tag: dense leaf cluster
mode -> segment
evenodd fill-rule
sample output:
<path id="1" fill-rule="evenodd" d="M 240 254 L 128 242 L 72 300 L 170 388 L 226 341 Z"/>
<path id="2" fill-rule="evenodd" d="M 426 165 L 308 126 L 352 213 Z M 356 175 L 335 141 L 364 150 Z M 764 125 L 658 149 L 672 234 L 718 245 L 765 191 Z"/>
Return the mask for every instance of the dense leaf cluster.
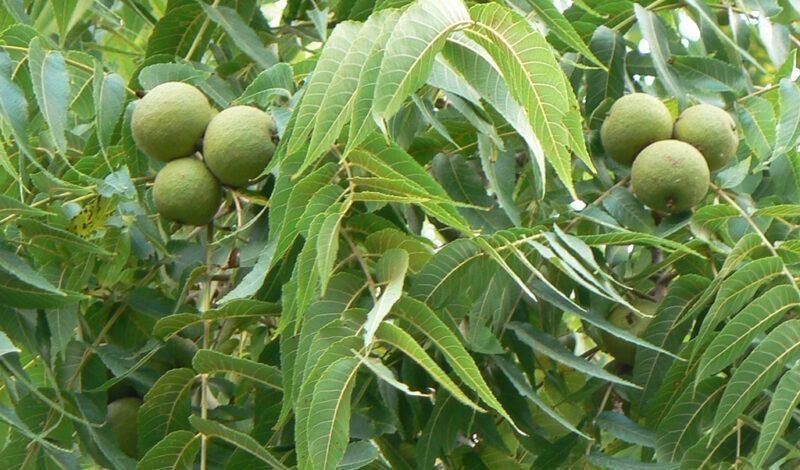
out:
<path id="1" fill-rule="evenodd" d="M 87 1 L 4 0 L 0 2 L 0 424 L 3 468 L 394 468 L 704 468 L 796 466 L 800 460 L 800 293 L 796 282 L 800 260 L 800 89 L 796 86 L 799 4 L 793 0 L 738 1 L 606 0 L 353 0 Z M 280 138 L 265 181 L 226 192 L 221 209 L 208 227 L 183 227 L 158 216 L 152 200 L 152 180 L 162 164 L 138 152 L 130 128 L 137 95 L 172 80 L 199 87 L 217 109 L 248 104 L 270 112 Z M 734 160 L 712 176 L 711 190 L 694 209 L 666 216 L 643 205 L 629 190 L 630 170 L 604 155 L 599 130 L 613 102 L 634 91 L 659 97 L 675 116 L 697 102 L 713 104 L 735 115 L 741 138 Z M 136 459 L 124 454 L 107 421 L 107 402 L 132 395 L 144 399 L 138 414 Z M 612 324 L 606 315 L 615 308 L 631 309 L 643 299 L 660 304 L 641 338 Z M 632 366 L 613 358 L 600 338 L 610 335 L 637 346 Z"/>

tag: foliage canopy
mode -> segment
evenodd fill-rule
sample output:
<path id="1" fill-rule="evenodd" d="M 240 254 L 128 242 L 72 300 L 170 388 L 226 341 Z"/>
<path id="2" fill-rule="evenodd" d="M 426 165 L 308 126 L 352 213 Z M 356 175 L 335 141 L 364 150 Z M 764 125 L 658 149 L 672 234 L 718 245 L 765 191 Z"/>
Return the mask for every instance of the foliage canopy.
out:
<path id="1" fill-rule="evenodd" d="M 800 270 L 800 89 L 796 86 L 799 7 L 797 0 L 639 0 L 261 0 L 0 0 L 0 425 L 3 468 L 401 468 L 727 468 L 732 465 L 794 469 L 800 462 L 800 293 L 796 279 Z M 256 185 L 227 189 L 212 225 L 183 227 L 157 215 L 152 182 L 163 165 L 137 149 L 130 125 L 140 95 L 165 82 L 188 82 L 203 92 L 216 111 L 246 104 L 269 112 L 278 130 L 276 152 Z M 734 116 L 740 141 L 731 163 L 711 174 L 711 188 L 694 207 L 668 216 L 646 207 L 630 190 L 630 169 L 605 155 L 599 131 L 613 102 L 636 91 L 665 102 L 673 118 L 695 103 L 713 104 Z M 135 445 L 117 442 L 106 419 L 109 401 L 140 397 Z M 606 319 L 614 308 L 636 309 L 643 299 L 659 303 L 655 316 L 639 337 Z M 614 360 L 601 340 L 607 335 L 637 346 L 632 366 Z"/>

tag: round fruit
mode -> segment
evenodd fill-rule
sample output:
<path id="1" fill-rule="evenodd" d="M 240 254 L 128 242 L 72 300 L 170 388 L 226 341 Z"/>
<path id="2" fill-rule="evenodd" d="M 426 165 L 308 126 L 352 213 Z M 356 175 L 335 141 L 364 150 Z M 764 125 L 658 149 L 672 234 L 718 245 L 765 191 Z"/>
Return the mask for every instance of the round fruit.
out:
<path id="1" fill-rule="evenodd" d="M 212 220 L 220 204 L 222 196 L 220 184 L 202 162 L 193 158 L 185 158 L 172 161 L 163 167 L 157 174 L 153 188 L 153 194 L 155 205 L 159 213 L 168 220 L 189 225 L 205 225 Z"/>
<path id="2" fill-rule="evenodd" d="M 138 411 L 142 403 L 141 399 L 134 397 L 129 397 L 116 400 L 108 405 L 107 416 L 107 420 L 110 424 L 111 430 L 123 452 L 132 458 L 136 458 L 138 453 Z"/>
<path id="3" fill-rule="evenodd" d="M 109 403 L 117 400 L 122 398 L 131 397 L 137 397 L 138 394 L 132 383 L 127 378 L 121 381 L 116 383 L 109 388 L 107 392 L 107 400 Z"/>
<path id="4" fill-rule="evenodd" d="M 212 119 L 205 134 L 203 145 L 203 153 L 206 164 L 222 183 L 233 186 L 245 186 L 262 173 L 275 151 L 275 146 L 272 140 L 272 133 L 276 127 L 270 114 L 250 106 L 235 106 L 224 110 Z"/>
<path id="5" fill-rule="evenodd" d="M 697 149 L 687 143 L 675 140 L 665 140 L 650 145 L 641 152 L 634 162 L 631 172 L 631 182 L 633 191 L 641 202 L 654 209 L 670 213 L 680 212 L 690 208 L 700 202 L 707 192 L 710 182 L 710 174 L 706 161 Z"/>
<path id="6" fill-rule="evenodd" d="M 700 151 L 705 158 L 710 170 L 714 171 L 723 167 L 734 157 L 738 144 L 738 138 L 736 132 L 736 124 L 730 115 L 722 109 L 710 105 L 702 104 L 687 108 L 679 117 L 675 125 L 674 137 L 693 146 Z"/>
<path id="7" fill-rule="evenodd" d="M 191 368 L 192 364 L 193 358 L 198 349 L 195 343 L 188 339 L 179 336 L 175 336 L 166 342 L 166 350 L 171 356 L 176 366 L 184 368 Z"/>
<path id="8" fill-rule="evenodd" d="M 627 330 L 632 334 L 638 337 L 643 333 L 652 320 L 652 318 L 641 317 L 623 306 L 617 306 L 611 313 L 608 318 L 613 325 L 619 328 Z M 611 354 L 614 358 L 622 363 L 633 365 L 636 349 L 636 345 L 605 331 L 601 331 L 601 336 L 605 350 Z M 657 309 L 657 304 L 647 300 L 635 300 L 631 303 L 638 310 L 647 315 L 654 315 Z"/>
<path id="9" fill-rule="evenodd" d="M 673 118 L 668 108 L 659 99 L 643 93 L 636 93 L 619 98 L 611 107 L 608 115 L 601 128 L 601 139 L 606 152 L 611 158 L 623 165 L 631 165 L 638 154 L 646 147 L 655 142 L 672 138 L 673 129 Z"/>
<path id="10" fill-rule="evenodd" d="M 165 162 L 192 155 L 196 150 L 197 143 L 202 136 L 212 117 L 212 108 L 203 93 L 193 86 L 179 82 L 168 82 L 157 86 L 148 92 L 137 104 L 132 116 L 131 127 L 134 140 L 139 148 L 149 157 Z"/>

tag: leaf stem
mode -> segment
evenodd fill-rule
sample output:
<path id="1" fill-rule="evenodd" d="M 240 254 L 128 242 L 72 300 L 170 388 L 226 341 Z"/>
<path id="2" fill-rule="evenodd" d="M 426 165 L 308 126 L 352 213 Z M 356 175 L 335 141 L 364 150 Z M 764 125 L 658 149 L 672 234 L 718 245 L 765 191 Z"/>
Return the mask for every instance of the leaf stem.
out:
<path id="1" fill-rule="evenodd" d="M 190 47 L 190 48 L 185 57 L 186 60 L 191 60 L 191 58 L 194 54 L 199 46 L 203 36 L 210 23 L 210 19 L 206 14 L 206 17 Z M 214 0 L 210 8 L 214 8 L 218 6 L 221 0 Z"/>
<path id="2" fill-rule="evenodd" d="M 211 309 L 214 281 L 211 275 L 208 279 L 203 281 L 201 289 L 202 289 L 200 310 L 201 314 Z M 212 263 L 213 251 L 214 225 L 213 221 L 207 225 L 206 232 L 206 267 L 210 272 Z M 201 417 L 207 420 L 208 408 L 208 374 L 201 374 Z M 201 470 L 207 470 L 207 458 L 208 438 L 204 433 L 201 437 L 201 459 L 200 466 Z M 210 335 L 210 321 L 206 320 L 203 323 L 203 349 L 209 349 L 211 340 Z"/>

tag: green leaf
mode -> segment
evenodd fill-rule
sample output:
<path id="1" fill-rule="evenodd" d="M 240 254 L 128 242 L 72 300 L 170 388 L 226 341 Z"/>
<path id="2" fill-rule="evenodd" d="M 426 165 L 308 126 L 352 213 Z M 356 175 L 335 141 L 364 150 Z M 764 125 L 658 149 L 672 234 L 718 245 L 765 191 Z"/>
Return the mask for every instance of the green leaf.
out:
<path id="1" fill-rule="evenodd" d="M 28 117 L 28 105 L 22 89 L 15 83 L 4 73 L 0 72 L 0 116 L 5 123 L 10 127 L 15 143 L 23 154 L 32 159 L 33 155 L 30 147 L 27 133 Z"/>
<path id="2" fill-rule="evenodd" d="M 198 435 L 189 431 L 176 431 L 168 435 L 149 450 L 141 459 L 137 465 L 137 470 L 190 470 L 194 468 L 194 462 L 200 449 L 200 440 Z"/>
<path id="3" fill-rule="evenodd" d="M 796 365 L 781 378 L 770 401 L 770 405 L 764 418 L 755 454 L 750 460 L 754 468 L 763 468 L 764 464 L 789 424 L 800 401 L 800 365 Z"/>
<path id="4" fill-rule="evenodd" d="M 282 62 L 274 65 L 268 69 L 263 71 L 251 82 L 240 96 L 234 100 L 233 105 L 255 104 L 261 107 L 267 107 L 270 103 L 273 97 L 278 96 L 290 98 L 295 88 L 291 65 Z"/>
<path id="5" fill-rule="evenodd" d="M 457 400 L 475 410 L 483 412 L 485 410 L 471 400 L 452 380 L 425 351 L 423 347 L 419 345 L 413 337 L 402 329 L 390 323 L 383 323 L 379 325 L 375 335 L 376 340 L 387 344 L 396 348 L 413 360 L 428 373 L 431 377 Z"/>
<path id="6" fill-rule="evenodd" d="M 762 73 L 768 73 L 757 59 L 754 58 L 749 52 L 739 45 L 737 41 L 728 36 L 717 24 L 716 18 L 711 11 L 708 5 L 699 0 L 686 0 L 686 4 L 694 10 L 703 21 L 703 25 L 707 25 L 716 35 L 722 42 L 736 51 L 740 55 L 753 65 Z"/>
<path id="7" fill-rule="evenodd" d="M 464 275 L 475 261 L 486 256 L 480 248 L 473 240 L 460 239 L 447 244 L 438 251 L 415 277 L 409 292 L 411 296 L 435 308 L 445 305 L 452 295 L 452 283 L 457 283 L 460 276 Z"/>
<path id="8" fill-rule="evenodd" d="M 320 377 L 314 389 L 314 395 L 311 406 L 308 432 L 309 448 L 311 467 L 315 469 L 331 470 L 336 468 L 343 458 L 349 439 L 351 407 L 350 402 L 358 370 L 361 363 L 357 358 L 341 358 L 326 368 Z"/>
<path id="9" fill-rule="evenodd" d="M 481 399 L 516 428 L 516 424 L 495 396 L 481 375 L 480 370 L 459 339 L 433 311 L 424 304 L 409 297 L 402 297 L 395 307 L 397 316 L 407 321 L 437 347 L 458 377 L 469 387 L 475 391 Z"/>
<path id="10" fill-rule="evenodd" d="M 193 368 L 199 373 L 204 374 L 211 374 L 221 372 L 233 372 L 263 385 L 282 391 L 283 389 L 280 370 L 273 366 L 252 361 L 247 359 L 234 357 L 220 352 L 206 349 L 200 349 L 194 356 L 192 363 Z"/>
<path id="11" fill-rule="evenodd" d="M 716 92 L 727 92 L 740 93 L 746 89 L 746 80 L 740 69 L 735 68 L 723 61 L 709 57 L 687 56 L 671 56 L 671 65 L 680 73 L 682 78 L 692 83 L 695 87 Z"/>
<path id="12" fill-rule="evenodd" d="M 348 444 L 345 454 L 337 468 L 339 470 L 354 470 L 365 467 L 379 458 L 380 454 L 378 449 L 371 442 L 365 441 L 358 441 Z"/>
<path id="13" fill-rule="evenodd" d="M 210 19 L 223 28 L 233 41 L 240 49 L 244 53 L 263 69 L 268 69 L 277 63 L 277 59 L 272 51 L 264 47 L 262 41 L 258 36 L 242 18 L 237 11 L 231 8 L 215 4 L 210 6 L 204 2 L 198 2 Z"/>
<path id="14" fill-rule="evenodd" d="M 586 71 L 586 101 L 585 110 L 586 116 L 591 116 L 601 103 L 608 99 L 616 100 L 624 95 L 626 74 L 625 65 L 625 45 L 622 37 L 606 26 L 600 26 L 594 32 L 589 47 L 605 66 L 603 69 L 591 69 Z"/>
<path id="15" fill-rule="evenodd" d="M 41 245 L 46 247 L 46 243 L 52 243 L 63 250 L 69 250 L 74 253 L 94 254 L 106 257 L 113 255 L 102 248 L 67 231 L 32 219 L 22 219 L 17 221 L 18 226 L 21 228 L 27 237 L 28 244 L 37 245 Z"/>
<path id="16" fill-rule="evenodd" d="M 496 202 L 487 193 L 481 176 L 474 168 L 470 166 L 464 158 L 458 155 L 451 156 L 440 154 L 435 157 L 432 163 L 433 174 L 453 199 L 457 201 L 468 203 L 479 209 L 463 208 L 458 211 L 469 221 L 471 226 L 481 229 L 485 233 L 491 233 L 495 231 L 511 227 L 513 223 L 504 213 L 496 209 Z"/>
<path id="17" fill-rule="evenodd" d="M 242 432 L 233 429 L 213 421 L 201 418 L 193 415 L 189 420 L 192 426 L 201 433 L 209 437 L 216 438 L 236 447 L 254 456 L 274 469 L 289 469 L 284 464 L 257 441 L 252 437 Z"/>
<path id="18" fill-rule="evenodd" d="M 310 103 L 315 104 L 319 107 L 319 112 L 314 121 L 309 147 L 304 162 L 313 162 L 331 146 L 340 135 L 352 114 L 351 109 L 355 101 L 359 84 L 359 78 L 372 50 L 376 46 L 375 41 L 380 35 L 387 20 L 393 22 L 395 12 L 382 12 L 371 16 L 363 25 L 351 45 L 325 92 L 321 100 L 311 100 L 308 96 L 304 101 L 304 106 Z"/>
<path id="19" fill-rule="evenodd" d="M 498 155 L 498 149 L 487 136 L 480 134 L 478 138 L 479 154 L 484 175 L 489 180 L 489 188 L 496 196 L 498 205 L 502 208 L 507 216 L 515 226 L 522 226 L 520 211 L 514 200 L 516 162 L 511 152 L 505 151 L 502 155 Z"/>
<path id="20" fill-rule="evenodd" d="M 714 419 L 713 436 L 725 431 L 728 425 L 737 419 L 754 398 L 759 394 L 784 372 L 784 367 L 796 360 L 800 355 L 800 320 L 789 320 L 775 328 L 736 369 L 726 387 Z"/>
<path id="21" fill-rule="evenodd" d="M 692 222 L 699 225 L 700 227 L 718 231 L 722 230 L 726 223 L 731 219 L 741 216 L 737 209 L 727 204 L 719 204 L 717 205 L 705 206 L 696 211 L 692 218 Z"/>
<path id="22" fill-rule="evenodd" d="M 735 107 L 739 120 L 741 123 L 747 145 L 754 151 L 756 156 L 761 160 L 763 160 L 770 156 L 776 141 L 776 130 L 777 126 L 775 118 L 774 110 L 771 103 L 765 99 L 759 96 L 754 96 L 741 103 L 737 103 Z"/>
<path id="23" fill-rule="evenodd" d="M 716 373 L 734 362 L 750 345 L 753 340 L 761 333 L 767 330 L 785 317 L 789 310 L 800 306 L 800 296 L 794 286 L 782 285 L 773 288 L 763 294 L 748 305 L 729 322 L 725 325 L 721 332 L 717 332 L 708 348 L 701 357 L 696 380 L 701 381 L 706 377 Z"/>
<path id="24" fill-rule="evenodd" d="M 76 329 L 80 326 L 80 318 L 77 306 L 71 304 L 71 306 L 48 310 L 45 313 L 50 334 L 50 350 L 51 360 L 54 361 L 58 356 L 62 356 L 66 350 L 69 343 L 74 338 Z"/>
<path id="25" fill-rule="evenodd" d="M 276 250 L 279 239 L 274 239 L 265 244 L 255 264 L 250 272 L 229 292 L 219 302 L 224 304 L 235 300 L 248 298 L 257 292 L 263 285 L 269 271 L 273 264 L 275 259 Z"/>
<path id="26" fill-rule="evenodd" d="M 43 277 L 36 271 L 24 260 L 8 249 L 0 245 L 0 268 L 24 283 L 39 290 L 45 291 L 60 296 L 67 295 Z"/>
<path id="27" fill-rule="evenodd" d="M 610 457 L 599 453 L 593 452 L 587 458 L 588 462 L 599 467 L 610 470 L 674 470 L 678 468 L 678 464 L 662 463 L 644 463 L 637 460 L 627 459 L 615 457 Z"/>
<path id="28" fill-rule="evenodd" d="M 749 263 L 734 273 L 721 284 L 715 300 L 705 318 L 696 339 L 695 348 L 692 359 L 704 348 L 717 326 L 724 320 L 740 310 L 754 295 L 761 286 L 783 273 L 784 266 L 780 258 L 774 257 L 763 258 Z"/>
<path id="29" fill-rule="evenodd" d="M 477 107 L 482 110 L 481 96 L 479 92 L 462 76 L 453 67 L 450 63 L 443 58 L 446 50 L 452 39 L 452 36 L 445 45 L 442 52 L 436 58 L 433 65 L 432 70 L 427 82 L 431 86 L 438 88 L 450 94 L 458 95 Z"/>
<path id="30" fill-rule="evenodd" d="M 153 328 L 153 335 L 157 338 L 164 340 L 168 339 L 188 327 L 201 324 L 205 321 L 211 321 L 245 319 L 260 319 L 267 315 L 276 316 L 280 314 L 280 306 L 272 303 L 257 300 L 237 299 L 226 303 L 218 308 L 209 310 L 202 314 L 188 313 L 169 315 L 158 320 Z"/>
<path id="31" fill-rule="evenodd" d="M 695 275 L 684 275 L 671 283 L 655 317 L 642 335 L 642 339 L 671 352 L 677 353 L 683 345 L 683 340 L 692 324 L 678 322 L 687 315 L 687 311 L 708 291 L 710 283 L 708 279 Z M 639 348 L 636 354 L 633 372 L 633 381 L 642 387 L 636 403 L 642 410 L 648 404 L 664 382 L 666 376 L 670 366 L 674 362 L 673 358 L 656 351 Z"/>
<path id="32" fill-rule="evenodd" d="M 337 172 L 336 165 L 329 163 L 306 176 L 298 182 L 292 181 L 288 175 L 281 176 L 277 182 L 271 200 L 269 228 L 271 242 L 276 243 L 272 257 L 273 262 L 281 259 L 294 242 L 298 234 L 302 231 L 308 230 L 308 227 L 299 226 L 299 220 L 307 221 L 310 227 L 312 220 L 320 213 L 303 213 L 313 195 L 319 191 L 330 182 Z"/>
<path id="33" fill-rule="evenodd" d="M 654 13 L 646 9 L 639 4 L 635 4 L 634 8 L 636 19 L 643 36 L 647 41 L 650 47 L 652 61 L 659 77 L 669 94 L 677 98 L 679 102 L 684 103 L 686 99 L 686 93 L 683 89 L 677 76 L 670 63 L 671 54 L 667 38 L 668 37 L 666 28 L 661 19 Z"/>
<path id="34" fill-rule="evenodd" d="M 376 330 L 389 313 L 402 294 L 405 277 L 408 270 L 409 258 L 408 253 L 401 249 L 389 249 L 381 258 L 376 267 L 377 277 L 378 282 L 385 285 L 380 296 L 375 302 L 368 314 L 366 322 L 363 327 L 364 331 L 364 341 L 367 346 L 371 343 Z"/>
<path id="35" fill-rule="evenodd" d="M 437 456 L 443 455 L 451 449 L 453 445 L 449 437 L 460 434 L 466 430 L 475 414 L 468 410 L 464 410 L 454 398 L 445 394 L 437 400 L 417 441 L 410 459 L 416 458 L 416 465 L 407 464 L 408 468 L 425 469 L 434 468 Z"/>
<path id="36" fill-rule="evenodd" d="M 800 139 L 800 91 L 796 85 L 788 79 L 783 79 L 780 83 L 780 113 L 776 131 L 775 148 L 774 156 L 787 152 L 797 147 L 798 139 Z"/>
<path id="37" fill-rule="evenodd" d="M 485 49 L 459 31 L 451 35 L 442 52 L 448 63 L 461 77 L 477 90 L 481 97 L 494 107 L 524 140 L 530 151 L 531 164 L 535 167 L 540 175 L 544 175 L 546 158 L 543 148 L 535 134 L 529 118 L 525 111 L 512 95 L 495 62 Z"/>
<path id="38" fill-rule="evenodd" d="M 10 353 L 18 353 L 22 351 L 14 345 L 9 338 L 4 332 L 0 331 L 0 357 Z"/>
<path id="39" fill-rule="evenodd" d="M 40 217 L 48 215 L 52 215 L 52 213 L 24 204 L 10 197 L 0 194 L 0 218 L 5 218 L 14 215 L 36 217 Z M 2 103 L 0 100 L 0 108 L 2 107 Z M 0 80 L 2 80 L 2 76 L 0 73 Z"/>
<path id="40" fill-rule="evenodd" d="M 530 4 L 539 17 L 552 33 L 553 33 L 566 44 L 601 68 L 606 69 L 605 65 L 601 60 L 596 57 L 580 36 L 568 19 L 548 0 L 531 0 Z"/>
<path id="41" fill-rule="evenodd" d="M 309 363 L 308 371 L 301 382 L 302 386 L 295 405 L 295 442 L 299 469 L 309 468 L 314 464 L 311 460 L 309 432 L 313 422 L 311 413 L 313 401 L 315 397 L 315 388 L 325 370 L 333 364 L 340 360 L 347 359 L 358 362 L 354 355 L 353 350 L 358 351 L 363 345 L 363 340 L 355 336 L 347 336 L 340 339 L 327 348 L 314 363 Z"/>
<path id="42" fill-rule="evenodd" d="M 145 90 L 150 90 L 163 83 L 174 81 L 178 81 L 196 84 L 199 84 L 208 77 L 208 74 L 203 72 L 188 64 L 184 63 L 157 63 L 143 68 L 140 72 L 138 77 L 138 81 Z"/>
<path id="43" fill-rule="evenodd" d="M 363 244 L 370 254 L 383 254 L 392 249 L 399 249 L 408 253 L 409 270 L 418 271 L 423 267 L 433 254 L 432 244 L 426 239 L 408 234 L 394 228 L 384 228 L 386 229 L 372 231 L 364 240 Z"/>
<path id="44" fill-rule="evenodd" d="M 664 238 L 644 233 L 622 230 L 624 231 L 611 232 L 604 234 L 580 236 L 580 239 L 589 246 L 610 246 L 643 245 L 663 249 L 667 251 L 678 251 L 693 255 L 702 258 L 702 255 L 683 244 Z"/>
<path id="45" fill-rule="evenodd" d="M 398 146 L 394 145 L 388 146 L 380 135 L 373 134 L 369 140 L 365 141 L 359 149 L 353 151 L 348 155 L 348 159 L 353 165 L 368 171 L 379 178 L 405 181 L 411 187 L 415 187 L 439 200 L 450 201 L 449 197 L 445 191 L 411 156 Z M 445 223 L 465 233 L 472 233 L 468 223 L 458 212 L 452 203 L 425 202 L 420 204 L 426 212 Z"/>
<path id="46" fill-rule="evenodd" d="M 206 16 L 198 2 L 186 2 L 169 9 L 157 22 L 147 42 L 145 57 L 153 57 L 161 55 L 166 55 L 174 57 L 184 57 L 190 60 L 199 60 L 205 52 L 209 40 L 214 28 L 204 28 L 204 21 Z M 196 40 L 198 46 L 192 51 L 192 47 Z"/>
<path id="47" fill-rule="evenodd" d="M 449 33 L 470 24 L 470 16 L 460 0 L 419 0 L 403 12 L 388 40 L 375 89 L 374 110 L 380 117 L 387 119 L 396 113 L 401 107 L 404 101 L 426 81 L 433 66 L 435 56 L 442 48 Z"/>
<path id="48" fill-rule="evenodd" d="M 311 78 L 303 95 L 302 101 L 294 110 L 296 118 L 292 132 L 287 144 L 287 151 L 290 155 L 301 151 L 306 144 L 308 137 L 314 129 L 321 113 L 328 111 L 321 106 L 324 100 L 333 87 L 334 80 L 338 77 L 342 77 L 339 72 L 362 27 L 360 23 L 344 22 L 335 28 L 322 51 Z M 296 171 L 295 177 L 304 170 L 312 161 L 310 150 L 304 158 L 302 163 Z M 356 70 L 348 70 L 347 73 L 356 73 Z M 313 156 L 317 156 L 320 152 L 316 152 Z M 339 137 L 337 133 L 333 138 Z M 348 93 L 347 88 L 344 93 Z"/>
<path id="49" fill-rule="evenodd" d="M 317 351 L 321 354 L 324 348 L 316 349 L 320 344 L 317 338 L 324 328 L 339 319 L 342 313 L 350 308 L 366 288 L 366 284 L 363 279 L 348 273 L 338 273 L 332 277 L 326 294 L 320 299 L 309 307 L 301 327 L 299 338 L 296 342 L 297 350 L 293 363 L 290 357 L 282 352 L 281 357 L 282 361 L 283 383 L 286 390 L 284 401 L 289 406 L 293 405 L 299 394 L 303 383 L 303 379 L 309 369 L 315 365 L 318 358 L 311 351 Z M 283 413 L 288 413 L 288 408 L 285 404 Z M 283 338 L 284 342 L 289 341 Z"/>
<path id="50" fill-rule="evenodd" d="M 117 74 L 105 74 L 100 67 L 95 71 L 94 86 L 94 100 L 97 107 L 96 116 L 97 136 L 101 146 L 107 154 L 112 143 L 112 137 L 124 110 L 125 102 L 125 84 L 121 76 Z"/>
<path id="51" fill-rule="evenodd" d="M 466 34 L 484 48 L 496 62 L 509 87 L 510 93 L 521 105 L 527 114 L 545 155 L 568 190 L 576 198 L 572 178 L 570 148 L 567 144 L 570 140 L 566 118 L 571 105 L 570 93 L 565 86 L 566 82 L 549 46 L 540 33 L 520 15 L 493 3 L 473 6 L 470 13 L 475 22 Z"/>
<path id="52" fill-rule="evenodd" d="M 33 87 L 40 110 L 48 125 L 50 136 L 60 154 L 67 155 L 67 141 L 66 137 L 67 115 L 70 102 L 70 87 L 65 60 L 62 54 L 56 51 L 44 51 L 39 38 L 34 38 L 29 45 L 29 58 Z"/>
<path id="53" fill-rule="evenodd" d="M 88 297 L 77 293 L 60 290 L 60 293 L 52 293 L 48 291 L 44 291 L 30 285 L 20 280 L 15 276 L 6 273 L 5 268 L 0 271 L 0 305 L 3 305 L 22 308 L 55 308 L 74 304 Z"/>
<path id="54" fill-rule="evenodd" d="M 674 462 L 680 461 L 684 453 L 702 437 L 702 426 L 706 418 L 717 404 L 722 393 L 724 382 L 720 377 L 712 377 L 700 383 L 697 387 L 687 387 L 659 423 L 657 428 L 656 449 L 656 455 L 659 461 Z"/>
<path id="55" fill-rule="evenodd" d="M 628 188 L 614 187 L 609 193 L 602 203 L 610 215 L 614 217 L 621 225 L 634 231 L 647 233 L 656 231 L 650 213 Z"/>
<path id="56" fill-rule="evenodd" d="M 173 431 L 188 429 L 189 425 L 188 419 L 191 414 L 190 394 L 197 378 L 194 370 L 182 368 L 171 370 L 162 375 L 144 397 L 144 402 L 139 410 L 138 427 L 139 431 L 138 440 L 138 451 L 144 454 Z"/>
<path id="57" fill-rule="evenodd" d="M 800 205 L 792 204 L 778 204 L 756 210 L 752 215 L 756 217 L 760 216 L 775 217 L 800 217 Z"/>
<path id="58" fill-rule="evenodd" d="M 379 14 L 383 16 L 382 28 L 376 35 L 359 74 L 357 87 L 352 100 L 350 123 L 347 144 L 343 155 L 348 156 L 350 151 L 362 143 L 376 127 L 373 118 L 374 97 L 381 66 L 386 49 L 386 45 L 400 17 L 400 12 L 396 10 L 387 10 Z"/>
<path id="59" fill-rule="evenodd" d="M 599 378 L 606 381 L 634 388 L 640 388 L 637 386 L 608 372 L 596 364 L 582 359 L 574 355 L 556 339 L 538 330 L 531 325 L 518 322 L 511 322 L 507 325 L 516 335 L 521 341 L 536 351 L 560 363 L 591 376 Z"/>
<path id="60" fill-rule="evenodd" d="M 296 283 L 296 291 L 294 296 L 284 309 L 281 318 L 281 330 L 292 322 L 296 320 L 296 325 L 301 325 L 307 308 L 318 293 L 320 281 L 320 271 L 318 267 L 322 253 L 318 252 L 319 240 L 323 224 L 326 219 L 326 214 L 319 214 L 314 218 L 309 229 L 309 235 L 306 243 L 298 256 L 292 276 L 292 280 Z"/>
<path id="61" fill-rule="evenodd" d="M 625 442 L 645 447 L 655 448 L 656 436 L 656 432 L 642 427 L 622 413 L 606 411 L 597 416 L 595 422 L 598 427 L 607 431 L 616 438 Z"/>
<path id="62" fill-rule="evenodd" d="M 743 0 L 743 3 L 747 9 L 756 10 L 762 13 L 766 16 L 771 17 L 776 15 L 780 13 L 783 8 L 778 4 L 777 0 Z M 786 8 L 791 8 L 787 6 Z"/>
<path id="63" fill-rule="evenodd" d="M 492 358 L 520 395 L 531 401 L 536 406 L 568 430 L 583 437 L 588 440 L 591 438 L 573 426 L 568 420 L 563 417 L 542 398 L 533 389 L 527 379 L 519 369 L 512 363 L 501 356 L 496 356 Z"/>
<path id="64" fill-rule="evenodd" d="M 322 295 L 326 292 L 328 282 L 332 274 L 339 249 L 339 234 L 341 221 L 344 217 L 347 206 L 343 204 L 337 204 L 329 208 L 319 230 L 319 234 L 317 240 L 317 253 L 319 254 L 316 265 L 320 281 Z"/>

